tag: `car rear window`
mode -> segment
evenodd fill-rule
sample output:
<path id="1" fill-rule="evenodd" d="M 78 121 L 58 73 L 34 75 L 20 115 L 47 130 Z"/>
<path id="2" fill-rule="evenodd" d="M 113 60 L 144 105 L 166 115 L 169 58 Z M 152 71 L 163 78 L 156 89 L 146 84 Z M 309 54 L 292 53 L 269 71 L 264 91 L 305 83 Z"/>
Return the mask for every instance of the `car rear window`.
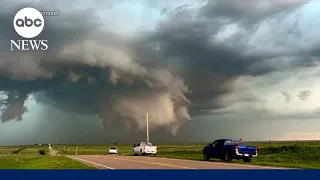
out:
<path id="1" fill-rule="evenodd" d="M 235 145 L 239 144 L 239 141 L 233 140 L 226 140 L 225 143 L 225 145 Z"/>
<path id="2" fill-rule="evenodd" d="M 116 148 L 114 147 L 112 147 L 109 149 L 116 150 Z"/>
<path id="3" fill-rule="evenodd" d="M 142 145 L 147 146 L 152 146 L 152 143 L 142 143 Z"/>

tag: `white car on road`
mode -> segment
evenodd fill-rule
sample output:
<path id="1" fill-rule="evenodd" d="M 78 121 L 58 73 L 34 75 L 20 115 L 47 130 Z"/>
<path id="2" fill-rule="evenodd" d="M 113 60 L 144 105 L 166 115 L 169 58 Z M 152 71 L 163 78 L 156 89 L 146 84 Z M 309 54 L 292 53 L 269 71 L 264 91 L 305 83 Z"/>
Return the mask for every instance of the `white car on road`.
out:
<path id="1" fill-rule="evenodd" d="M 110 147 L 108 153 L 109 154 L 117 154 L 117 148 L 115 147 Z"/>
<path id="2" fill-rule="evenodd" d="M 132 155 L 136 156 L 137 155 L 145 155 L 147 154 L 156 155 L 157 151 L 157 146 L 152 146 L 152 144 L 151 143 L 141 142 L 137 144 L 136 144 L 133 146 Z"/>

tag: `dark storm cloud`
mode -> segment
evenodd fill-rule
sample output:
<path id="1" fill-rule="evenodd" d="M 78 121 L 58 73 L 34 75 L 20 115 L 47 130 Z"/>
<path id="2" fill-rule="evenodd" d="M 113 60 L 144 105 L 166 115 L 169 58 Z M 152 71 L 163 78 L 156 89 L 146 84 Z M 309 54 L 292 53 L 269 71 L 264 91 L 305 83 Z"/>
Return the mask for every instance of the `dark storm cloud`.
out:
<path id="1" fill-rule="evenodd" d="M 306 0 L 240 0 L 242 1 L 234 0 L 210 0 L 202 9 L 200 14 L 210 18 L 223 18 L 234 21 L 243 21 L 251 23 L 255 23 L 273 15 L 281 13 L 283 14 L 292 12 L 296 8 L 309 2 Z"/>
<path id="2" fill-rule="evenodd" d="M 146 41 L 148 46 L 152 44 L 158 48 L 156 52 L 167 58 L 174 57 L 181 59 L 183 65 L 191 69 L 201 70 L 205 72 L 212 72 L 229 77 L 234 76 L 250 74 L 257 75 L 267 73 L 276 70 L 283 70 L 288 64 L 280 64 L 286 62 L 287 58 L 292 58 L 292 67 L 309 66 L 308 62 L 314 60 L 309 51 L 303 52 L 297 49 L 299 52 L 290 51 L 276 52 L 267 52 L 247 53 L 248 41 L 252 35 L 257 31 L 256 27 L 251 25 L 244 29 L 245 32 L 237 32 L 225 41 L 221 42 L 214 39 L 226 25 L 230 25 L 230 22 L 220 20 L 219 15 L 230 14 L 229 20 L 235 17 L 245 17 L 241 12 L 257 11 L 255 7 L 261 4 L 270 7 L 265 10 L 267 13 L 262 20 L 269 17 L 275 7 L 279 11 L 287 8 L 293 10 L 291 6 L 298 7 L 306 2 L 301 0 L 292 1 L 270 0 L 266 2 L 264 1 L 248 0 L 249 2 L 245 3 L 233 0 L 219 1 L 212 0 L 207 3 L 212 4 L 220 11 L 209 10 L 218 14 L 218 16 L 208 17 L 202 15 L 203 10 L 195 16 L 192 12 L 185 10 L 175 13 L 169 18 L 158 25 L 158 29 L 148 37 Z M 234 12 L 233 9 L 239 9 L 239 13 Z M 288 29 L 294 26 L 290 23 Z M 277 5 L 282 5 L 280 9 Z M 274 60 L 278 64 L 273 64 Z M 245 4 L 254 6 L 250 7 Z M 263 66 L 258 65 L 263 64 Z"/>
<path id="3" fill-rule="evenodd" d="M 171 11 L 173 15 L 159 24 L 157 30 L 149 35 L 145 42 L 147 47 L 154 46 L 154 54 L 156 54 L 162 59 L 166 59 L 179 64 L 181 73 L 192 92 L 190 96 L 193 106 L 197 106 L 201 109 L 206 108 L 210 108 L 217 109 L 225 107 L 225 103 L 218 103 L 222 101 L 217 101 L 221 95 L 227 94 L 233 91 L 237 91 L 238 87 L 234 87 L 231 82 L 235 81 L 240 76 L 250 75 L 257 76 L 277 71 L 282 71 L 297 68 L 315 66 L 314 61 L 314 56 L 310 55 L 310 49 L 303 50 L 302 46 L 297 48 L 288 50 L 286 47 L 286 43 L 282 45 L 277 45 L 276 41 L 285 41 L 291 34 L 284 34 L 286 37 L 274 37 L 274 39 L 264 39 L 280 48 L 267 51 L 262 49 L 254 50 L 258 47 L 250 47 L 248 43 L 253 35 L 258 32 L 258 25 L 251 24 L 261 22 L 269 18 L 280 19 L 284 16 L 307 2 L 301 0 L 289 1 L 273 0 L 265 1 L 249 0 L 245 1 L 223 0 L 210 1 L 196 13 L 190 10 L 183 8 L 180 12 Z M 239 27 L 240 31 L 235 31 L 233 35 L 222 41 L 215 39 L 224 30 L 233 29 L 227 25 L 235 25 Z M 296 23 L 290 24 L 286 27 L 289 31 L 296 28 Z M 242 101 L 241 97 L 234 100 L 237 101 Z M 258 45 L 263 47 L 262 41 Z M 243 23 L 244 20 L 251 23 Z M 256 99 L 254 96 L 250 99 Z M 229 105 L 234 103 L 226 103 Z"/>
<path id="4" fill-rule="evenodd" d="M 290 102 L 291 98 L 290 94 L 288 92 L 284 91 L 282 91 L 281 94 L 285 97 L 285 101 L 286 103 Z"/>
<path id="5" fill-rule="evenodd" d="M 2 96 L 3 106 L 2 120 L 20 118 L 23 113 L 22 105 L 28 94 L 33 94 L 35 100 L 44 104 L 50 104 L 66 111 L 74 111 L 82 113 L 97 114 L 103 119 L 105 125 L 115 122 L 128 127 L 136 126 L 138 128 L 142 128 L 146 125 L 139 122 L 144 122 L 145 112 L 155 115 L 154 119 L 151 123 L 153 127 L 166 126 L 173 134 L 183 121 L 190 119 L 187 108 L 189 101 L 185 96 L 189 89 L 180 79 L 164 69 L 148 69 L 134 60 L 140 59 L 139 54 L 134 52 L 134 45 L 128 40 L 124 40 L 111 33 L 98 31 L 99 23 L 92 20 L 94 15 L 88 16 L 88 11 L 83 11 L 68 13 L 60 9 L 60 17 L 46 17 L 46 23 L 43 33 L 36 38 L 48 39 L 50 49 L 44 53 L 38 52 L 9 52 L 9 39 L 19 39 L 12 27 L 12 19 L 14 15 L 13 9 L 1 12 L 1 23 L 8 25 L 1 28 L 1 34 L 7 35 L 1 37 L 3 41 L 0 63 L 1 79 L 2 83 L 1 90 L 8 92 L 6 96 Z M 46 8 L 45 3 L 38 6 L 32 5 L 39 9 Z M 11 90 L 16 90 L 19 95 L 16 100 L 12 99 L 17 96 Z"/>
<path id="6" fill-rule="evenodd" d="M 299 91 L 301 92 L 297 95 L 301 100 L 305 100 L 311 95 L 311 91 L 309 90 L 302 90 L 304 91 Z"/>
<path id="7" fill-rule="evenodd" d="M 18 91 L 13 91 L 5 93 L 1 93 L 0 96 L 5 97 L 0 100 L 1 119 L 1 122 L 5 122 L 10 120 L 14 120 L 21 121 L 23 113 L 26 112 L 26 108 L 24 105 L 24 103 L 28 96 L 28 93 L 20 90 Z"/>
<path id="8" fill-rule="evenodd" d="M 183 3 L 179 6 L 170 8 L 164 15 L 168 17 L 157 25 L 154 31 L 138 34 L 134 40 L 125 39 L 115 33 L 101 31 L 102 24 L 92 6 L 107 7 L 104 3 L 91 4 L 85 11 L 75 10 L 71 11 L 75 2 L 66 5 L 64 1 L 42 1 L 31 6 L 41 9 L 60 10 L 60 17 L 46 17 L 46 26 L 39 39 L 48 39 L 49 49 L 46 53 L 32 52 L 9 52 L 9 39 L 19 39 L 12 26 L 12 20 L 16 10 L 27 5 L 15 4 L 5 1 L 5 6 L 0 8 L 0 37 L 3 43 L 0 44 L 0 56 L 1 90 L 9 92 L 7 97 L 2 96 L 4 104 L 9 110 L 4 111 L 2 116 L 9 113 L 6 117 L 21 117 L 23 110 L 22 101 L 32 94 L 37 102 L 52 105 L 66 111 L 72 111 L 88 114 L 96 114 L 102 119 L 105 126 L 122 125 L 120 126 L 143 128 L 145 113 L 148 112 L 154 116 L 153 127 L 168 127 L 172 132 L 176 132 L 180 124 L 189 119 L 190 115 L 212 112 L 229 113 L 223 109 L 238 102 L 264 102 L 252 94 L 244 92 L 247 79 L 241 79 L 242 76 L 259 76 L 267 73 L 306 66 L 314 66 L 313 60 L 315 55 L 309 56 L 310 49 L 299 50 L 300 47 L 288 50 L 282 46 L 275 50 L 263 51 L 253 51 L 248 42 L 253 34 L 258 31 L 256 26 L 245 27 L 248 23 L 237 22 L 255 15 L 260 22 L 280 12 L 289 13 L 302 4 L 301 1 L 269 1 L 263 6 L 269 6 L 262 14 L 258 6 L 260 1 L 247 1 L 250 6 L 243 6 L 237 1 L 211 1 L 196 12 L 191 9 L 191 5 Z M 239 26 L 240 30 L 236 30 L 225 41 L 218 38 L 224 30 L 228 30 L 232 22 Z M 20 94 L 16 100 L 10 100 L 15 98 L 15 91 Z M 296 25 L 288 23 L 288 29 Z M 209 11 L 215 12 L 215 16 L 210 15 Z M 226 21 L 220 18 L 225 17 L 231 21 Z M 249 20 L 257 22 L 257 18 Z M 222 11 L 226 7 L 231 9 Z"/>

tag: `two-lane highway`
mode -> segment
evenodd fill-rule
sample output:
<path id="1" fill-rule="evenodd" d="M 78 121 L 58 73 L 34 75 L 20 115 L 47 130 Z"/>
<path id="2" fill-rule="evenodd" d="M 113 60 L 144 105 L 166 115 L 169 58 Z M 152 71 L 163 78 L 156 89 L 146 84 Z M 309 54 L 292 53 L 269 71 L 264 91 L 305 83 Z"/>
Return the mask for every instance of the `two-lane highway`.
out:
<path id="1" fill-rule="evenodd" d="M 270 167 L 262 166 L 258 166 L 238 164 L 233 163 L 213 162 L 198 161 L 186 160 L 175 159 L 163 158 L 150 157 L 140 156 L 131 156 L 109 155 L 76 155 L 72 156 L 67 156 L 73 159 L 89 164 L 93 165 L 101 169 L 285 169 L 283 168 Z"/>

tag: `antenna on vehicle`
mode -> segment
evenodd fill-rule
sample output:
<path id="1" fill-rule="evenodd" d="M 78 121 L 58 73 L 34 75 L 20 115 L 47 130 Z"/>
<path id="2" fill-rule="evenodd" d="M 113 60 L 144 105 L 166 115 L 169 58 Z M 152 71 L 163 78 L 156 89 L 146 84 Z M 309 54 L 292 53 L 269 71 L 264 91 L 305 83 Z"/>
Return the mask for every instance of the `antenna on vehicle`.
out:
<path id="1" fill-rule="evenodd" d="M 149 125 L 148 121 L 149 121 L 148 117 L 148 113 L 146 113 L 146 125 L 147 139 L 147 143 L 149 143 Z"/>

